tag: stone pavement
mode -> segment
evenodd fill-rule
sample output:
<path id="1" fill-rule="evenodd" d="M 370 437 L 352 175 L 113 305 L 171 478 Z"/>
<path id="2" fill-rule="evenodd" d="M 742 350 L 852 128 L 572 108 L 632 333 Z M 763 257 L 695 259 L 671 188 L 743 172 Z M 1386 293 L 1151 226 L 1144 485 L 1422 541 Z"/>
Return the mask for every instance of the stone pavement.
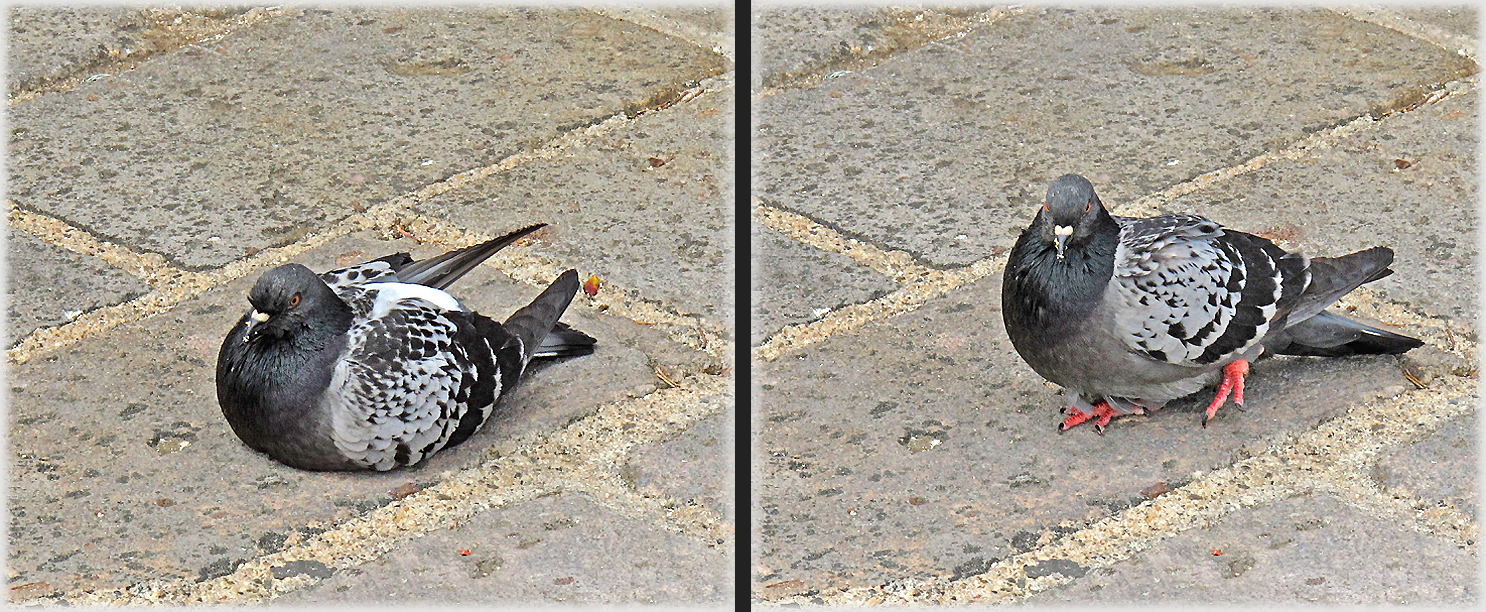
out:
<path id="1" fill-rule="evenodd" d="M 734 79 L 732 10 L 722 5 L 671 9 L 317 9 L 29 8 L 9 12 L 9 476 L 8 584 L 11 603 L 386 602 L 402 600 L 515 604 L 564 602 L 722 606 L 734 599 L 733 389 Z M 489 261 L 451 289 L 475 309 L 503 318 L 568 266 L 603 280 L 597 297 L 579 296 L 564 319 L 600 340 L 596 354 L 535 367 L 479 435 L 415 469 L 371 475 L 296 472 L 248 450 L 225 426 L 214 398 L 216 348 L 245 307 L 245 293 L 264 269 L 291 260 L 323 270 L 401 250 L 428 257 L 536 222 L 551 226 Z"/>
<path id="2" fill-rule="evenodd" d="M 751 598 L 758 605 L 904 603 L 1474 603 L 1478 598 L 1476 284 L 1478 73 L 1475 10 L 1100 9 L 1019 6 L 962 10 L 907 8 L 763 8 L 753 13 L 753 307 Z M 1194 212 L 1317 255 L 1337 255 L 1380 243 L 1396 250 L 1395 275 L 1353 293 L 1339 307 L 1426 340 L 1408 355 L 1343 359 L 1277 358 L 1256 363 L 1247 388 L 1248 411 L 1224 410 L 1204 429 L 1199 398 L 1174 403 L 1154 416 L 1116 421 L 1102 438 L 1086 427 L 1056 436 L 1058 393 L 1020 361 L 1001 328 L 999 275 L 1007 252 L 1052 178 L 1074 170 L 1090 178 L 1117 215 Z"/>

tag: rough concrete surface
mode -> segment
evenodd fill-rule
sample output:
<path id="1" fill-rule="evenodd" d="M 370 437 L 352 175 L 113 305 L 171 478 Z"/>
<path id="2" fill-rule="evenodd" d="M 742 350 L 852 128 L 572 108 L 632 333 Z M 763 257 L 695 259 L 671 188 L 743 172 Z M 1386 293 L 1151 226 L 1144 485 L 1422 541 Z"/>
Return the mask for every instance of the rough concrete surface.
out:
<path id="1" fill-rule="evenodd" d="M 751 598 L 759 605 L 994 603 L 1475 603 L 1477 596 L 1475 403 L 1476 64 L 1443 45 L 1441 32 L 1474 36 L 1475 10 L 1349 11 L 1223 8 L 1018 8 L 992 10 L 925 45 L 888 52 L 844 70 L 823 48 L 867 39 L 882 11 L 765 7 L 754 18 L 773 27 L 754 38 L 764 65 L 795 76 L 755 92 L 754 197 L 760 215 L 798 215 L 817 229 L 784 237 L 833 257 L 821 289 L 850 296 L 852 275 L 892 268 L 897 290 L 858 298 L 841 318 L 793 323 L 756 344 L 752 389 L 754 404 Z M 1028 224 L 1049 181 L 1067 171 L 1087 175 L 1116 214 L 1193 211 L 1322 257 L 1380 244 L 1396 250 L 1395 274 L 1349 296 L 1337 309 L 1422 338 L 1429 344 L 1402 357 L 1272 358 L 1253 364 L 1243 412 L 1228 406 L 1203 429 L 1204 392 L 1150 415 L 1116 420 L 1102 437 L 1086 426 L 1057 436 L 1059 390 L 1026 367 L 1007 340 L 999 311 L 1000 267 L 1018 232 Z M 791 294 L 755 290 L 755 311 L 799 310 Z M 887 265 L 888 255 L 842 257 L 844 240 L 914 261 Z M 758 243 L 779 254 L 789 250 L 767 237 Z"/>
<path id="2" fill-rule="evenodd" d="M 50 245 L 24 233 L 12 232 L 7 237 L 10 264 L 8 278 L 12 290 L 6 313 L 8 334 L 5 345 L 12 346 L 15 339 L 25 336 L 39 327 L 65 324 L 79 314 L 136 297 L 147 290 L 147 286 L 139 280 L 102 262 Z"/>
<path id="3" fill-rule="evenodd" d="M 423 537 L 377 561 L 334 576 L 312 588 L 294 593 L 278 601 L 287 604 L 456 604 L 474 601 L 498 605 L 569 604 L 658 604 L 689 602 L 722 606 L 731 602 L 731 583 L 697 580 L 697 574 L 724 577 L 731 573 L 731 560 L 715 553 L 702 544 L 643 521 L 614 516 L 614 512 L 576 494 L 562 494 L 528 502 L 514 508 L 486 511 L 459 527 Z"/>
<path id="4" fill-rule="evenodd" d="M 12 13 L 11 63 L 50 76 L 13 79 L 10 127 L 11 310 L 8 584 L 12 603 L 264 602 L 289 594 L 297 604 L 343 601 L 346 593 L 317 583 L 355 579 L 374 597 L 391 581 L 416 580 L 400 592 L 418 600 L 516 605 L 557 601 L 717 606 L 732 598 L 732 427 L 732 395 L 717 390 L 731 370 L 731 299 L 714 289 L 731 287 L 731 60 L 713 48 L 733 37 L 726 7 L 706 8 L 688 22 L 660 13 L 644 25 L 587 10 L 274 8 L 193 12 L 142 7 L 119 11 L 47 7 Z M 449 290 L 471 307 L 499 319 L 530 300 L 563 268 L 605 279 L 595 297 L 579 295 L 563 319 L 600 341 L 594 355 L 533 365 L 478 435 L 411 470 L 349 474 L 296 472 L 250 450 L 228 429 L 215 399 L 214 368 L 220 340 L 247 307 L 246 292 L 267 267 L 294 260 L 321 271 L 403 250 L 425 258 L 538 221 L 553 225 L 469 273 Z M 716 286 L 671 282 L 677 262 L 648 248 L 646 233 L 673 240 L 675 223 L 613 212 L 674 202 L 691 223 Z M 459 197 L 528 191 L 526 176 L 540 173 L 551 188 L 450 220 Z M 500 549 L 508 564 L 486 581 L 470 573 L 515 532 L 533 534 L 533 545 Z M 135 45 L 140 38 L 158 42 L 128 62 L 90 49 Z M 612 161 L 612 142 L 664 142 L 668 151 L 637 151 Z M 434 544 L 470 542 L 473 533 L 489 545 L 467 559 Z M 591 245 L 622 233 L 591 260 L 555 244 Z M 574 175 L 624 186 L 598 199 Z M 651 168 L 646 156 L 684 155 L 669 167 Z M 643 465 L 644 484 L 622 478 L 622 467 Z M 564 521 L 577 527 L 548 534 L 543 525 Z M 622 555 L 634 568 L 602 563 Z"/>
<path id="5" fill-rule="evenodd" d="M 784 326 L 809 322 L 832 309 L 877 298 L 895 289 L 896 285 L 880 274 L 857 265 L 844 255 L 824 252 L 787 239 L 778 233 L 755 223 L 751 228 L 751 247 L 753 259 L 751 286 L 752 296 L 750 342 L 756 345 Z"/>
<path id="6" fill-rule="evenodd" d="M 1215 524 L 1163 542 L 1116 567 L 1094 571 L 1067 588 L 1056 589 L 1028 600 L 1028 605 L 1145 602 L 1172 604 L 1326 604 L 1457 605 L 1474 597 L 1477 561 L 1474 556 L 1442 541 L 1375 518 L 1323 495 L 1306 495 L 1234 513 Z"/>
<path id="7" fill-rule="evenodd" d="M 1105 201 L 1123 202 L 1214 169 L 1236 164 L 1352 118 L 1416 97 L 1422 88 L 1474 72 L 1470 61 L 1400 33 L 1324 11 L 1201 9 L 1108 10 L 1080 9 L 1031 9 L 970 30 L 965 35 L 892 56 L 875 67 L 756 100 L 755 191 L 763 203 L 810 215 L 846 232 L 888 242 L 936 266 L 962 266 L 982 258 L 1025 226 L 1049 178 L 1076 169 L 1101 186 Z"/>

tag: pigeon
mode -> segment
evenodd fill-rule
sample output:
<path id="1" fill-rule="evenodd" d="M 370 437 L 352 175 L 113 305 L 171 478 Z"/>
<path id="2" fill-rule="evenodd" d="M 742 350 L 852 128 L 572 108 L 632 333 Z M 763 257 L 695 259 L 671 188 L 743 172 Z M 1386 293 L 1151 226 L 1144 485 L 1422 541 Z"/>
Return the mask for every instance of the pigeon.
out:
<path id="1" fill-rule="evenodd" d="M 1003 321 L 1015 350 L 1039 375 L 1063 387 L 1067 417 L 1059 425 L 1060 432 L 1093 418 L 1100 435 L 1112 418 L 1158 410 L 1168 401 L 1188 396 L 1218 381 L 1217 396 L 1204 411 L 1204 428 L 1230 396 L 1241 410 L 1249 364 L 1263 353 L 1331 357 L 1351 355 L 1398 354 L 1423 345 L 1420 340 L 1362 324 L 1324 309 L 1358 286 L 1391 275 L 1392 250 L 1379 246 L 1332 259 L 1287 252 L 1262 237 L 1231 230 L 1200 216 L 1179 213 L 1147 218 L 1126 218 L 1109 215 L 1087 179 L 1070 173 L 1053 181 L 1032 224 L 1022 232 L 1008 256 L 1002 287 Z"/>
<path id="2" fill-rule="evenodd" d="M 418 464 L 440 450 L 463 443 L 487 421 L 501 395 L 514 386 L 532 358 L 592 354 L 597 340 L 558 321 L 579 288 L 577 272 L 567 269 L 530 304 L 516 311 L 502 324 L 471 310 L 444 289 L 502 248 L 545 225 L 539 223 L 480 244 L 417 262 L 404 252 L 317 275 L 304 266 L 290 263 L 264 272 L 247 297 L 252 307 L 227 334 L 219 353 L 216 374 L 218 400 L 230 428 L 248 446 L 294 468 L 318 471 L 386 470 Z"/>

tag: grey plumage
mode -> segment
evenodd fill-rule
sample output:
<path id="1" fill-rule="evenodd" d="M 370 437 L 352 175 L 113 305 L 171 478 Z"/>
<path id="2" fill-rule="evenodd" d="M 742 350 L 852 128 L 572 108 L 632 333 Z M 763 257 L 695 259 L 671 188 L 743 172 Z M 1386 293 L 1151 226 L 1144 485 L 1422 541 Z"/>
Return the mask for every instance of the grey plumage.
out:
<path id="1" fill-rule="evenodd" d="M 266 271 L 248 295 L 253 308 L 231 329 L 218 355 L 217 378 L 218 402 L 235 433 L 249 446 L 293 467 L 314 470 L 381 470 L 416 464 L 442 449 L 462 443 L 487 420 L 501 394 L 515 384 L 532 357 L 583 355 L 593 352 L 594 339 L 557 322 L 580 286 L 575 270 L 566 271 L 529 305 L 518 310 L 504 325 L 472 311 L 442 290 L 499 250 L 541 226 L 536 224 L 484 243 L 418 262 L 404 252 L 318 275 L 295 263 Z"/>
<path id="2" fill-rule="evenodd" d="M 1036 372 L 1065 388 L 1076 413 L 1103 402 L 1101 418 L 1158 409 L 1168 400 L 1186 396 L 1223 377 L 1226 385 L 1237 378 L 1239 403 L 1247 364 L 1262 353 L 1327 356 L 1402 352 L 1421 345 L 1418 340 L 1365 325 L 1322 310 L 1359 285 L 1388 276 L 1393 252 L 1381 246 L 1338 258 L 1308 258 L 1299 253 L 1288 253 L 1263 238 L 1225 228 L 1196 215 L 1167 215 L 1144 219 L 1113 217 L 1106 211 L 1086 178 L 1069 174 L 1052 182 L 1043 208 L 1010 252 L 1003 282 L 1003 316 L 1014 347 Z M 1220 397 L 1209 409 L 1210 417 L 1224 397 Z M 1224 370 L 1239 365 L 1243 372 Z"/>

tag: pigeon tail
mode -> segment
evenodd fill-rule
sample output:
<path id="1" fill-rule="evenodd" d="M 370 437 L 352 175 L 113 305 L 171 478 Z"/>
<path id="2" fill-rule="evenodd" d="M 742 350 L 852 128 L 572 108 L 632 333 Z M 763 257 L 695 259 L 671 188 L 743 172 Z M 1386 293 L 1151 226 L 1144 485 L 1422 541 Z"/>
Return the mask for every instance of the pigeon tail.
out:
<path id="1" fill-rule="evenodd" d="M 1389 354 L 1399 354 L 1423 345 L 1421 340 L 1373 327 L 1328 311 L 1323 312 L 1289 327 L 1276 338 L 1265 343 L 1266 349 L 1277 354 L 1304 356 L 1333 357 L 1356 355 Z"/>
<path id="2" fill-rule="evenodd" d="M 595 339 L 565 326 L 558 328 L 558 319 L 564 312 L 580 287 L 577 271 L 571 269 L 564 272 L 530 304 L 513 313 L 504 324 L 508 331 L 521 339 L 523 365 L 539 354 L 543 356 L 577 355 L 591 353 Z"/>
<path id="3" fill-rule="evenodd" d="M 408 263 L 396 270 L 397 278 L 402 282 L 419 284 L 440 289 L 445 289 L 459 278 L 502 249 L 524 236 L 547 225 L 538 223 L 512 232 L 492 240 L 425 260 Z"/>
<path id="4" fill-rule="evenodd" d="M 587 355 L 593 353 L 596 339 L 582 332 L 575 330 L 560 321 L 542 340 L 533 354 L 532 358 L 549 358 Z"/>
<path id="5" fill-rule="evenodd" d="M 1339 257 L 1317 257 L 1309 260 L 1310 282 L 1298 300 L 1289 317 L 1289 321 L 1303 321 L 1316 315 L 1339 299 L 1359 286 L 1391 275 L 1393 271 L 1389 269 L 1394 257 L 1393 251 L 1386 247 L 1375 247 Z"/>

